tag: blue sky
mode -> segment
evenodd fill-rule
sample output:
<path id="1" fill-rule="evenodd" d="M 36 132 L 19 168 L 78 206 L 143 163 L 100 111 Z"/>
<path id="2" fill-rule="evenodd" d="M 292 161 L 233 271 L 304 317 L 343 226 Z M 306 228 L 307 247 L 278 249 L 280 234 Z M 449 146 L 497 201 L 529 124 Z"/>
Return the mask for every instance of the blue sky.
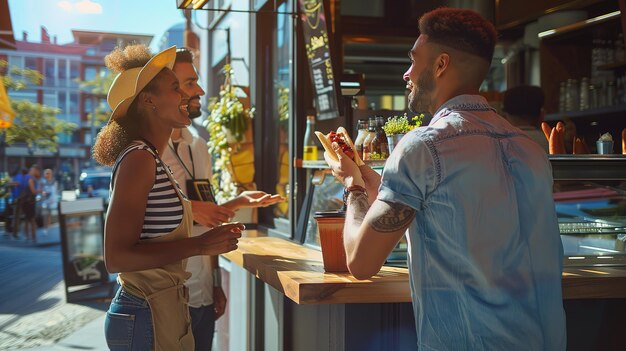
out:
<path id="1" fill-rule="evenodd" d="M 173 25 L 184 21 L 181 11 L 176 8 L 176 0 L 9 0 L 13 28 L 16 39 L 22 40 L 22 31 L 28 31 L 28 41 L 40 42 L 40 25 L 46 26 L 51 37 L 57 35 L 59 45 L 70 42 L 74 39 L 71 33 L 72 29 L 129 33 L 154 35 L 152 46 L 154 50 L 164 32 Z"/>

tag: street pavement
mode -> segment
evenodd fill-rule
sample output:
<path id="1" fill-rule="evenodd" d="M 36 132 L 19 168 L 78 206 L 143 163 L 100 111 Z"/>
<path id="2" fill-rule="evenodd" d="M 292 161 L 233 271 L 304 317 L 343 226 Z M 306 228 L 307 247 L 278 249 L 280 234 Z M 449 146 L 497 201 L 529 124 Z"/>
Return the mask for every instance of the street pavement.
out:
<path id="1" fill-rule="evenodd" d="M 77 293 L 88 300 L 76 303 L 66 303 L 62 266 L 62 257 L 58 225 L 50 227 L 44 234 L 43 228 L 38 230 L 38 244 L 33 244 L 22 239 L 13 239 L 0 228 L 0 350 L 86 350 L 107 350 L 103 329 L 104 318 L 109 301 L 109 288 L 92 289 L 87 293 Z"/>

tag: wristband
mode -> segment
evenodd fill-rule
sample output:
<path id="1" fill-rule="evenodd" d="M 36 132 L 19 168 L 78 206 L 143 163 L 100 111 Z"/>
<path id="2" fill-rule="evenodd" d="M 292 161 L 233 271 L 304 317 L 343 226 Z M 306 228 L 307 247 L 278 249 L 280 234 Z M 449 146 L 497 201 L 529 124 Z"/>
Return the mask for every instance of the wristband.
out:
<path id="1" fill-rule="evenodd" d="M 347 199 L 350 193 L 353 192 L 361 192 L 365 194 L 366 194 L 366 190 L 364 187 L 357 185 L 351 185 L 351 186 L 344 188 L 343 197 L 343 201 L 345 206 L 347 206 Z"/>
<path id="2" fill-rule="evenodd" d="M 213 283 L 213 287 L 220 287 L 222 286 L 222 282 L 221 269 L 219 268 L 214 268 L 212 271 Z"/>

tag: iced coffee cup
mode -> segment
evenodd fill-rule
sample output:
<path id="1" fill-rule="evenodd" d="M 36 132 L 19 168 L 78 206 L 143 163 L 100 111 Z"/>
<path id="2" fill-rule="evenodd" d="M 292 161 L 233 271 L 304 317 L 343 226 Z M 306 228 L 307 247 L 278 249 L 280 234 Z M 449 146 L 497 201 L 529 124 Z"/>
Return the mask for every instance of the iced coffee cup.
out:
<path id="1" fill-rule="evenodd" d="M 345 212 L 341 211 L 324 211 L 315 213 L 314 218 L 317 221 L 318 233 L 322 251 L 324 268 L 326 272 L 348 272 L 343 241 L 343 233 L 345 218 Z"/>

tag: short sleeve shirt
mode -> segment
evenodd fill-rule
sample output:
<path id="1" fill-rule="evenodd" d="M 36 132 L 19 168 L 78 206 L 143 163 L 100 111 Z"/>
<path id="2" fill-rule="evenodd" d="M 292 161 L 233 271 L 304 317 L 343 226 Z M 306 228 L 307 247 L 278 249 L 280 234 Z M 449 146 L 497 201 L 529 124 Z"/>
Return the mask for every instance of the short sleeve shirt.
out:
<path id="1" fill-rule="evenodd" d="M 383 172 L 378 200 L 404 204 L 416 210 L 416 218 L 408 229 L 410 279 L 419 350 L 564 350 L 566 341 L 565 322 L 561 293 L 562 249 L 552 194 L 552 173 L 546 154 L 539 145 L 496 113 L 481 96 L 461 95 L 446 102 L 435 114 L 430 124 L 412 131 L 403 138 L 388 159 Z"/>

